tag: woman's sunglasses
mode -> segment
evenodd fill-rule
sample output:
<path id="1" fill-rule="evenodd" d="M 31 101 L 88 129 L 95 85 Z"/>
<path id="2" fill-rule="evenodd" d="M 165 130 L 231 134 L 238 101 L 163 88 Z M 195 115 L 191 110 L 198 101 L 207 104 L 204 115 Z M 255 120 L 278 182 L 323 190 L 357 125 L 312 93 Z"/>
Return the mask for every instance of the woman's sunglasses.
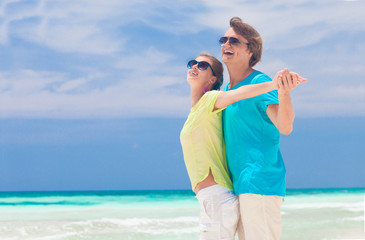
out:
<path id="1" fill-rule="evenodd" d="M 213 69 L 209 63 L 205 61 L 197 62 L 199 61 L 194 60 L 190 60 L 187 65 L 188 70 L 189 69 L 192 69 L 193 66 L 197 64 L 198 64 L 198 69 L 202 71 L 205 71 L 209 66 L 212 71 L 213 76 L 217 76 L 216 75 Z"/>
<path id="2" fill-rule="evenodd" d="M 234 37 L 221 37 L 219 40 L 220 45 L 222 46 L 228 41 L 231 46 L 239 46 L 237 45 L 241 44 L 249 45 L 249 43 L 242 42 L 238 39 Z"/>

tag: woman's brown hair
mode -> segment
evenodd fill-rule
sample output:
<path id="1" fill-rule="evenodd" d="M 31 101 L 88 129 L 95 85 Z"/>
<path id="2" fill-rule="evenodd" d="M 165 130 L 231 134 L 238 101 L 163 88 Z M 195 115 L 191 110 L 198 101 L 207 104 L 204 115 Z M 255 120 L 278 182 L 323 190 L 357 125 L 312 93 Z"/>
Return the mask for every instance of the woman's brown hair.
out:
<path id="1" fill-rule="evenodd" d="M 217 79 L 215 83 L 212 88 L 212 90 L 219 90 L 223 83 L 223 73 L 224 69 L 222 64 L 219 60 L 209 53 L 207 52 L 201 52 L 197 57 L 201 56 L 209 58 L 212 62 L 212 63 L 211 67 L 213 68 L 215 75 Z"/>

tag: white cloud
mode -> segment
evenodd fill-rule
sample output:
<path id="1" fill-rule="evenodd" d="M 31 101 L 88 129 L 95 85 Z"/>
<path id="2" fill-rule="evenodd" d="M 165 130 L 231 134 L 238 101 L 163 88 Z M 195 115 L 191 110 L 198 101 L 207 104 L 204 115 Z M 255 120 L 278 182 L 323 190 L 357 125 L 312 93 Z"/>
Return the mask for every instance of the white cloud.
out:
<path id="1" fill-rule="evenodd" d="M 59 87 L 55 89 L 57 90 L 55 91 L 62 92 L 66 92 L 81 89 L 79 88 L 86 84 L 87 84 L 88 80 L 84 78 L 78 78 L 80 79 L 71 80 L 64 83 Z"/>
<path id="2" fill-rule="evenodd" d="M 181 60 L 187 57 L 176 51 L 183 47 L 173 42 L 177 39 L 184 39 L 188 35 L 187 45 L 191 48 L 191 52 L 200 52 L 192 41 L 200 42 L 204 34 L 214 32 L 223 34 L 229 25 L 229 19 L 233 16 L 238 16 L 257 28 L 264 38 L 264 57 L 258 68 L 271 76 L 284 67 L 298 72 L 308 78 L 309 82 L 292 92 L 298 116 L 312 116 L 365 115 L 364 111 L 359 111 L 364 104 L 364 81 L 365 76 L 364 63 L 365 46 L 358 38 L 364 35 L 365 29 L 363 12 L 364 2 L 332 1 L 295 1 L 283 0 L 271 2 L 263 1 L 178 1 L 175 5 L 164 1 L 121 1 L 117 0 L 105 1 L 94 0 L 66 1 L 57 0 L 53 1 L 41 0 L 32 2 L 11 0 L 0 2 L 0 47 L 9 47 L 14 39 L 19 39 L 40 48 L 43 56 L 52 51 L 71 53 L 73 57 L 82 59 L 75 62 L 69 55 L 61 55 L 64 67 L 55 67 L 42 63 L 34 69 L 21 65 L 22 61 L 13 56 L 9 69 L 2 68 L 0 74 L 0 117 L 43 117 L 66 118 L 146 116 L 186 116 L 189 109 L 189 88 L 186 82 L 186 69 Z M 158 38 L 161 33 L 161 45 L 153 45 L 149 39 Z M 143 44 L 130 48 L 137 36 L 137 40 L 144 39 Z M 134 32 L 135 23 L 140 27 Z M 229 80 L 226 73 L 225 84 Z"/>
<path id="3" fill-rule="evenodd" d="M 8 38 L 13 36 L 40 44 L 43 44 L 58 51 L 87 53 L 96 54 L 110 54 L 121 50 L 123 42 L 113 31 L 126 24 L 143 16 L 141 12 L 134 10 L 142 1 L 102 1 L 94 0 L 64 1 L 56 0 L 52 1 L 40 0 L 33 6 L 22 7 L 27 1 L 8 1 L 9 4 L 3 3 L 1 9 L 3 13 L 3 20 L 1 27 L 0 43 L 6 44 Z"/>
<path id="4" fill-rule="evenodd" d="M 337 65 L 323 66 L 325 67 L 321 70 L 325 73 L 332 74 L 341 74 L 346 73 L 359 74 L 363 76 L 365 75 L 365 69 L 364 65 L 359 64 L 355 64 L 353 65 L 347 66 L 341 65 Z M 364 79 L 360 80 L 363 81 Z"/>
<path id="5" fill-rule="evenodd" d="M 162 1 L 140 0 L 130 1 L 110 0 L 106 1 L 94 0 L 80 0 L 76 1 L 68 0 L 40 0 L 32 2 L 28 2 L 25 0 L 18 0 L 14 1 L 4 1 L 0 7 L 0 11 L 3 20 L 0 24 L 0 44 L 6 44 L 9 38 L 14 37 L 39 44 L 45 45 L 57 51 L 98 54 L 111 54 L 123 50 L 123 46 L 129 34 L 125 32 L 123 38 L 120 37 L 121 28 L 133 22 L 138 22 L 155 29 L 159 29 L 171 33 L 180 34 L 197 32 L 202 29 L 199 25 L 193 25 L 189 22 L 192 9 L 196 11 L 200 8 L 201 4 L 193 2 L 178 2 Z"/>
<path id="6" fill-rule="evenodd" d="M 276 46 L 274 48 L 292 48 L 311 45 L 318 42 L 330 33 L 344 31 L 348 32 L 365 30 L 363 9 L 365 8 L 365 1 L 350 2 L 326 0 L 322 1 L 307 0 L 295 1 L 284 0 L 274 1 L 233 1 L 205 0 L 203 1 L 208 9 L 206 13 L 201 13 L 196 15 L 194 21 L 207 27 L 219 29 L 223 33 L 229 28 L 229 19 L 234 16 L 240 17 L 246 22 L 254 26 L 261 34 L 268 45 Z"/>
<path id="7" fill-rule="evenodd" d="M 101 2 L 97 0 L 62 1 L 58 0 L 54 1 L 39 0 L 37 5 L 30 7 L 16 9 L 7 14 L 7 5 L 15 6 L 22 4 L 26 1 L 6 1 L 2 3 L 1 10 L 3 17 L 1 36 L 2 42 L 10 36 L 14 35 L 35 42 L 45 44 L 52 48 L 63 51 L 103 54 L 108 54 L 121 50 L 124 42 L 111 32 L 134 21 L 139 21 L 150 27 L 177 34 L 196 33 L 205 29 L 216 29 L 223 32 L 229 27 L 228 21 L 233 16 L 239 16 L 257 28 L 267 42 L 278 48 L 291 48 L 310 45 L 318 42 L 330 33 L 345 31 L 365 31 L 363 11 L 365 1 L 315 1 L 311 0 L 291 1 L 284 0 L 268 2 L 264 1 L 231 1 L 205 0 L 192 4 L 194 2 L 178 2 L 174 4 L 167 4 L 167 2 L 143 1 L 105 1 Z M 30 19 L 39 19 L 30 24 L 21 22 Z"/>
<path id="8" fill-rule="evenodd" d="M 142 72 L 146 71 L 147 72 L 152 70 L 155 69 L 157 70 L 158 68 L 163 69 L 166 67 L 162 64 L 173 60 L 173 55 L 169 53 L 159 51 L 153 47 L 150 47 L 143 53 L 139 55 L 124 56 L 123 59 L 119 60 L 115 65 L 115 67 L 122 69 L 126 69 L 128 70 L 133 69 L 137 71 L 135 72 Z"/>
<path id="9" fill-rule="evenodd" d="M 323 85 L 314 83 L 315 86 L 321 86 L 320 88 L 315 90 L 308 85 L 309 89 L 304 89 L 308 86 L 303 85 L 298 87 L 303 89 L 294 90 L 292 95 L 294 104 L 296 111 L 296 115 L 302 117 L 350 116 L 365 116 L 365 86 L 349 86 L 345 85 L 339 86 Z M 308 84 L 312 84 L 309 81 Z"/>
<path id="10" fill-rule="evenodd" d="M 181 85 L 187 85 L 185 78 L 186 71 L 183 67 L 177 68 L 171 65 L 172 55 L 151 48 L 143 54 L 129 56 L 118 62 L 117 66 L 125 70 L 129 73 L 115 81 L 108 82 L 109 75 L 100 73 L 90 73 L 89 76 L 73 79 L 63 73 L 51 72 L 39 72 L 28 70 L 0 73 L 0 109 L 1 117 L 33 117 L 31 116 L 50 118 L 80 118 L 95 117 L 99 118 L 110 117 L 160 116 L 184 116 L 188 112 L 190 101 L 187 94 L 177 94 L 174 88 Z M 95 82 L 103 82 L 103 84 L 95 84 Z"/>
<path id="11" fill-rule="evenodd" d="M 58 73 L 44 72 L 38 72 L 31 70 L 22 70 L 15 72 L 4 72 L 0 73 L 0 93 L 3 94 L 9 93 L 26 94 L 30 94 L 37 93 L 40 91 L 42 91 L 52 84 L 58 82 L 63 81 L 63 74 Z"/>

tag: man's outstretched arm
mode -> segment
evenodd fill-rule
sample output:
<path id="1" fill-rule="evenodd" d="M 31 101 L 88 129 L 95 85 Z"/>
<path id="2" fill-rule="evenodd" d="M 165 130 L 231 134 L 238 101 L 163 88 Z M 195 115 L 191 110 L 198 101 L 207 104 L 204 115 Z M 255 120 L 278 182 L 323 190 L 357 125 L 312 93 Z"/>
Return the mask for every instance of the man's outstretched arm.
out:
<path id="1" fill-rule="evenodd" d="M 296 73 L 290 73 L 286 68 L 283 72 L 278 83 L 279 88 L 278 91 L 279 104 L 269 105 L 266 111 L 270 119 L 277 128 L 280 133 L 287 135 L 291 133 L 293 129 L 293 124 L 295 116 L 294 110 L 292 104 L 290 93 L 294 88 L 296 88 L 299 83 L 302 83 L 307 81 L 306 79 L 302 78 Z"/>

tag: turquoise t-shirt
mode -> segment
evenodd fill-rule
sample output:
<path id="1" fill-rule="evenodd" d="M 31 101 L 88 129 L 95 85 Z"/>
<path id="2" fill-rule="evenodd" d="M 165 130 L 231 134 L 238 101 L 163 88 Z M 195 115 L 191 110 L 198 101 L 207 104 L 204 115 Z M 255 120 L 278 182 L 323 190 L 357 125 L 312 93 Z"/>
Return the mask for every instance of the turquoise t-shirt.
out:
<path id="1" fill-rule="evenodd" d="M 272 104 L 278 104 L 278 94 L 276 90 L 258 96 L 253 98 L 245 99 L 232 104 L 223 111 L 223 129 L 228 167 L 233 183 L 236 195 L 247 193 L 270 195 L 285 196 L 286 174 L 286 170 L 279 148 L 280 133 L 266 114 L 267 105 Z M 270 77 L 256 70 L 246 78 L 231 89 L 228 88 L 229 84 L 223 90 L 227 91 L 238 88 L 245 85 L 254 84 L 271 81 Z"/>

